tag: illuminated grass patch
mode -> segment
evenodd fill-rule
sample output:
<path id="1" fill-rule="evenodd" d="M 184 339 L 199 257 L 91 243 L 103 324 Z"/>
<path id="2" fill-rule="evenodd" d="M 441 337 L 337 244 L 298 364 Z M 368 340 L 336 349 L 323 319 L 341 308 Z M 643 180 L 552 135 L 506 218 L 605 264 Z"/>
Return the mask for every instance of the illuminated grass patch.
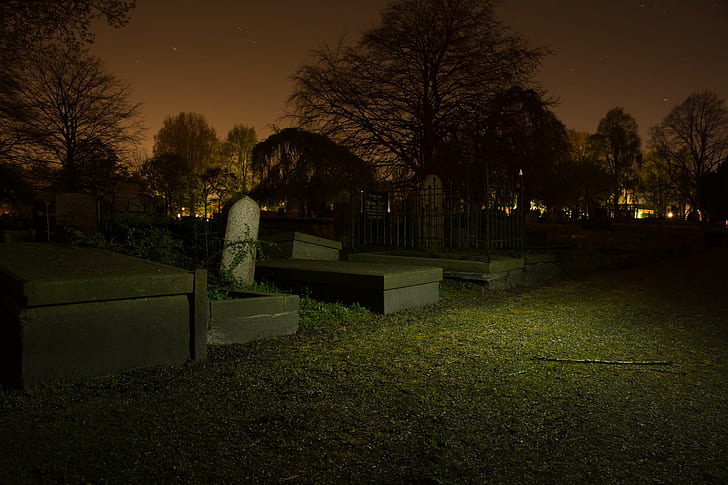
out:
<path id="1" fill-rule="evenodd" d="M 58 386 L 0 396 L 0 425 L 4 438 L 0 442 L 0 468 L 10 480 L 81 481 L 156 481 L 307 483 L 547 483 L 721 482 L 726 480 L 725 438 L 728 434 L 725 344 L 728 309 L 723 301 L 725 287 L 719 268 L 699 281 L 680 286 L 692 266 L 663 266 L 611 273 L 519 292 L 481 293 L 463 284 L 443 283 L 441 304 L 384 316 L 356 308 L 302 298 L 300 328 L 296 335 L 235 346 L 211 348 L 209 362 L 128 374 L 81 385 Z M 534 356 L 571 359 L 673 361 L 667 366 L 585 364 L 533 360 Z"/>

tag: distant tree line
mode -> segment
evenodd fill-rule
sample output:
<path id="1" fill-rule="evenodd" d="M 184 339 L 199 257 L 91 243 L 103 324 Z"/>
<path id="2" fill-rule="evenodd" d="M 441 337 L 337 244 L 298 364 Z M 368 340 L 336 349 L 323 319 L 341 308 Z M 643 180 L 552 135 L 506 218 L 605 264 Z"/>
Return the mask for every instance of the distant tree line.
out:
<path id="1" fill-rule="evenodd" d="M 383 13 L 380 25 L 364 33 L 358 42 L 322 46 L 296 73 L 289 117 L 303 127 L 326 135 L 351 150 L 374 168 L 379 179 L 415 187 L 430 173 L 438 174 L 443 181 L 474 187 L 488 175 L 524 173 L 526 198 L 552 216 L 569 218 L 620 217 L 631 204 L 646 203 L 656 218 L 665 217 L 673 206 L 681 216 L 720 220 L 727 215 L 716 208 L 726 192 L 725 175 L 728 137 L 728 122 L 725 101 L 708 92 L 692 94 L 651 131 L 648 154 L 643 154 L 636 120 L 619 106 L 606 113 L 595 134 L 569 132 L 551 110 L 554 103 L 532 79 L 547 48 L 530 46 L 525 39 L 512 33 L 495 17 L 494 2 L 483 0 L 402 0 L 392 3 Z"/>
<path id="2" fill-rule="evenodd" d="M 218 139 L 215 129 L 209 125 L 202 114 L 183 112 L 166 119 L 154 138 L 153 156 L 143 163 L 140 174 L 150 185 L 153 192 L 162 197 L 166 213 L 172 215 L 188 211 L 190 215 L 207 214 L 218 209 L 224 201 L 239 192 L 247 192 L 248 188 L 259 181 L 252 167 L 250 160 L 252 148 L 258 142 L 255 128 L 244 125 L 237 125 L 230 130 L 224 140 Z M 216 201 L 219 207 L 208 207 Z"/>
<path id="3" fill-rule="evenodd" d="M 554 166 L 557 200 L 544 201 L 550 210 L 579 216 L 589 216 L 599 210 L 609 210 L 613 217 L 624 216 L 625 208 L 638 205 L 650 212 L 650 216 L 657 219 L 672 217 L 704 221 L 723 222 L 728 219 L 728 109 L 724 100 L 710 92 L 694 93 L 671 110 L 661 123 L 651 128 L 647 151 L 643 154 L 636 121 L 620 107 L 610 110 L 600 122 L 595 134 L 569 132 L 570 149 L 566 157 Z"/>
<path id="4" fill-rule="evenodd" d="M 201 114 L 184 112 L 167 118 L 155 137 L 154 155 L 143 163 L 140 175 L 149 183 L 152 190 L 163 199 L 166 212 L 171 215 L 180 214 L 200 215 L 218 211 L 229 200 L 240 193 L 249 193 L 260 202 L 275 205 L 285 203 L 287 212 L 292 215 L 324 214 L 327 205 L 341 189 L 350 188 L 352 183 L 365 184 L 374 181 L 373 170 L 364 161 L 325 136 L 294 128 L 280 130 L 258 144 L 255 128 L 236 124 L 222 141 L 217 138 L 215 131 Z"/>
<path id="5" fill-rule="evenodd" d="M 253 127 L 239 123 L 221 140 L 202 114 L 184 112 L 168 117 L 154 137 L 153 154 L 135 165 L 130 160 L 140 137 L 140 105 L 131 101 L 130 85 L 107 71 L 102 61 L 88 54 L 90 21 L 100 17 L 116 28 L 127 24 L 133 3 L 119 0 L 60 0 L 56 2 L 7 1 L 0 4 L 0 91 L 0 195 L 22 180 L 37 189 L 84 191 L 103 198 L 117 180 L 132 179 L 144 182 L 167 214 L 209 215 L 238 193 L 248 193 L 269 205 L 285 204 L 290 214 L 323 214 L 347 189 L 377 182 L 399 187 L 417 187 L 428 174 L 436 174 L 446 183 L 468 188 L 468 197 L 482 196 L 485 178 L 512 177 L 522 171 L 527 202 L 553 220 L 578 220 L 621 216 L 637 204 L 651 210 L 654 217 L 693 217 L 704 221 L 728 218 L 728 113 L 724 100 L 709 92 L 696 92 L 678 105 L 651 132 L 644 154 L 636 120 L 620 106 L 608 111 L 592 134 L 567 129 L 552 110 L 556 102 L 533 79 L 548 48 L 531 46 L 525 38 L 511 32 L 495 15 L 494 2 L 487 0 L 397 0 L 383 11 L 380 24 L 358 38 L 320 47 L 295 73 L 288 120 L 298 127 L 278 130 L 260 143 Z"/>

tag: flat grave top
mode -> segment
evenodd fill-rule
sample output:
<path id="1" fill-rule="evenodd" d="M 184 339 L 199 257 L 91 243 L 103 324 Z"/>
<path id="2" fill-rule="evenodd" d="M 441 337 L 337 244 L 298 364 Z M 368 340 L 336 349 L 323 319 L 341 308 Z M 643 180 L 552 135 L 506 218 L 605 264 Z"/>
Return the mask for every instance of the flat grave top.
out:
<path id="1" fill-rule="evenodd" d="M 494 256 L 490 262 L 476 259 L 454 259 L 439 257 L 428 257 L 413 255 L 396 254 L 386 253 L 353 253 L 348 255 L 350 261 L 377 263 L 385 263 L 408 264 L 426 266 L 437 266 L 443 268 L 444 271 L 449 272 L 488 273 L 496 273 L 509 271 L 523 268 L 524 264 L 524 258 L 517 258 L 501 256 Z"/>
<path id="2" fill-rule="evenodd" d="M 256 267 L 260 269 L 263 274 L 276 274 L 286 279 L 305 282 L 379 289 L 386 290 L 442 281 L 442 268 L 396 264 L 365 263 L 342 261 L 290 260 L 284 261 L 257 263 Z"/>
<path id="3" fill-rule="evenodd" d="M 0 245 L 0 288 L 8 292 L 26 307 L 134 298 L 193 293 L 194 274 L 185 270 L 99 249 L 81 248 L 43 243 L 5 243 Z"/>
<path id="4" fill-rule="evenodd" d="M 307 234 L 298 232 L 290 232 L 286 233 L 279 233 L 262 236 L 263 239 L 273 242 L 279 242 L 298 241 L 321 246 L 327 247 L 338 250 L 342 249 L 342 243 L 338 241 L 333 240 Z"/>

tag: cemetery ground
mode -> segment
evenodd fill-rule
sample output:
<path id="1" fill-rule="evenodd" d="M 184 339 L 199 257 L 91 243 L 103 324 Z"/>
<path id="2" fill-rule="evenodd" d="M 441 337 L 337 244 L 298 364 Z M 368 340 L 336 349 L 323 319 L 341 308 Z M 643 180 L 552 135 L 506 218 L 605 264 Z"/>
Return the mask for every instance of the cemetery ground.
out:
<path id="1" fill-rule="evenodd" d="M 383 316 L 359 308 L 302 299 L 301 326 L 296 335 L 210 349 L 208 361 L 128 373 L 79 383 L 47 385 L 23 391 L 0 391 L 0 483 L 658 483 L 726 483 L 728 479 L 728 362 L 726 355 L 728 312 L 728 249 L 717 249 L 641 267 L 609 271 L 552 282 L 536 288 L 482 293 L 465 284 L 444 282 L 439 304 Z M 609 361 L 605 363 L 541 360 L 536 358 Z"/>

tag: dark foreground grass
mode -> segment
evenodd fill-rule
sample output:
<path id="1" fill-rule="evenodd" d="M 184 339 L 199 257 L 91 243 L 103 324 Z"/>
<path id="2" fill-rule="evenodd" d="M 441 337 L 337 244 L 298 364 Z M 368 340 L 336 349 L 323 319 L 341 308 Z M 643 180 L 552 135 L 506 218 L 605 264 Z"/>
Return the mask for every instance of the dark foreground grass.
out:
<path id="1" fill-rule="evenodd" d="M 90 382 L 0 393 L 0 483 L 728 483 L 728 395 L 726 355 L 728 312 L 728 255 L 724 250 L 637 269 L 617 271 L 523 291 L 482 294 L 452 283 L 443 284 L 441 304 L 382 317 L 360 309 L 305 301 L 299 334 L 245 345 L 211 348 L 209 361 L 97 379 Z M 566 363 L 536 360 L 532 357 L 672 362 L 664 366 Z"/>

